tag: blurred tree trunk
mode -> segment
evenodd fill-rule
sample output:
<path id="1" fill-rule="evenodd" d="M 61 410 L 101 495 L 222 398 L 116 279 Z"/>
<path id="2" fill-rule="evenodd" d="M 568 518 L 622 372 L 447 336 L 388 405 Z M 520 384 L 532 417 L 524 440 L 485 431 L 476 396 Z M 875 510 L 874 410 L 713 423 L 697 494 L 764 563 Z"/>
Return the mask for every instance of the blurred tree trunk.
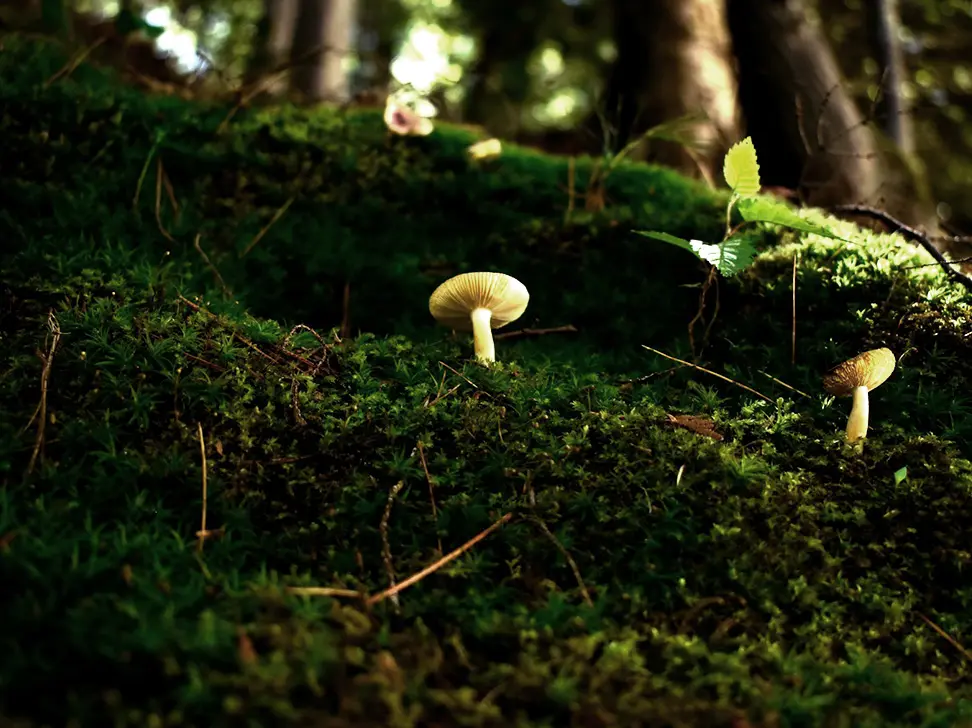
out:
<path id="1" fill-rule="evenodd" d="M 764 182 L 797 188 L 808 204 L 824 207 L 843 204 L 867 204 L 881 207 L 902 221 L 912 225 L 937 227 L 925 180 L 917 169 L 871 125 L 849 95 L 832 49 L 802 0 L 728 0 L 730 26 L 739 64 L 740 98 L 749 122 L 749 130 L 759 154 Z"/>
<path id="2" fill-rule="evenodd" d="M 905 75 L 904 60 L 898 33 L 901 26 L 898 0 L 874 0 L 865 4 L 868 12 L 868 25 L 877 57 L 879 73 L 882 79 L 882 91 L 878 106 L 878 114 L 885 132 L 898 146 L 904 154 L 912 154 L 915 148 L 911 116 L 902 97 L 902 86 Z"/>
<path id="3" fill-rule="evenodd" d="M 703 119 L 691 127 L 686 135 L 700 152 L 696 156 L 706 176 L 716 177 L 724 153 L 740 136 L 740 118 L 731 44 L 724 0 L 612 0 L 617 57 L 606 92 L 606 117 L 616 135 L 615 150 L 649 128 L 688 115 L 705 115 Z M 699 169 L 684 147 L 674 143 L 652 141 L 649 151 L 651 160 L 691 173 Z"/>
<path id="4" fill-rule="evenodd" d="M 294 65 L 291 71 L 291 88 L 305 101 L 324 101 L 345 102 L 350 94 L 347 74 L 344 69 L 344 60 L 351 52 L 357 0 L 299 0 L 298 10 L 291 49 L 291 60 Z"/>
<path id="5" fill-rule="evenodd" d="M 247 82 L 251 83 L 285 64 L 290 57 L 298 8 L 298 0 L 264 0 L 264 12 L 257 28 L 257 36 L 254 42 L 254 51 L 247 69 Z M 269 94 L 276 96 L 283 94 L 287 87 L 286 79 L 282 76 L 272 80 L 268 79 L 265 89 Z"/>

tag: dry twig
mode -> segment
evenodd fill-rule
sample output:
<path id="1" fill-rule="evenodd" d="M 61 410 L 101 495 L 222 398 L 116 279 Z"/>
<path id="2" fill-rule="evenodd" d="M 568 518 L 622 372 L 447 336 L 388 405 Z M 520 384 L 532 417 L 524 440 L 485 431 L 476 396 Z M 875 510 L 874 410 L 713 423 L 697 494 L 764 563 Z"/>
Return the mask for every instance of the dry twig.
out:
<path id="1" fill-rule="evenodd" d="M 494 340 L 519 338 L 520 337 L 539 336 L 562 333 L 575 333 L 579 330 L 574 326 L 569 324 L 561 326 L 549 328 L 526 328 L 508 332 L 494 334 Z"/>
<path id="2" fill-rule="evenodd" d="M 792 270 L 792 287 L 791 318 L 792 322 L 791 327 L 791 365 L 795 365 L 796 353 L 796 305 L 797 275 L 799 253 L 794 254 Z"/>
<path id="3" fill-rule="evenodd" d="M 486 529 L 453 551 L 439 559 L 429 566 L 394 586 L 368 598 L 367 602 L 369 606 L 382 601 L 387 598 L 392 598 L 400 592 L 438 570 L 461 555 L 513 518 L 513 513 L 507 513 Z"/>
<path id="4" fill-rule="evenodd" d="M 664 353 L 646 345 L 641 345 L 646 349 L 656 354 L 668 359 L 708 374 L 733 384 L 749 392 L 770 403 L 775 403 L 773 400 L 757 391 L 726 376 L 712 371 L 695 364 L 685 361 Z"/>
<path id="5" fill-rule="evenodd" d="M 55 352 L 61 336 L 61 331 L 53 309 L 48 310 L 47 324 L 52 336 L 45 352 L 37 351 L 36 354 L 42 362 L 42 369 L 40 383 L 40 400 L 33 416 L 27 427 L 37 418 L 37 429 L 34 447 L 27 468 L 27 475 L 31 475 L 39 458 L 41 459 L 45 441 L 46 424 L 48 419 L 47 406 L 47 400 L 50 376 Z"/>
<path id="6" fill-rule="evenodd" d="M 536 516 L 528 516 L 526 519 L 536 524 L 565 559 L 573 573 L 581 593 L 583 599 L 586 605 L 593 608 L 593 601 L 580 572 L 578 565 L 569 552 L 560 542 L 552 532 L 543 520 Z"/>
<path id="7" fill-rule="evenodd" d="M 322 587 L 300 587 L 290 586 L 285 589 L 289 593 L 298 595 L 332 597 L 363 598 L 366 596 L 361 592 L 349 589 Z"/>
<path id="8" fill-rule="evenodd" d="M 892 233 L 898 233 L 911 242 L 916 243 L 926 251 L 944 271 L 950 280 L 972 291 L 972 278 L 953 267 L 952 262 L 947 259 L 926 234 L 896 219 L 888 213 L 873 207 L 862 205 L 842 205 L 831 208 L 831 211 L 864 216 L 884 223 L 893 228 Z"/>
<path id="9" fill-rule="evenodd" d="M 201 233 L 197 233 L 194 242 L 194 247 L 200 255 L 207 266 L 212 272 L 217 283 L 226 297 L 232 297 L 232 293 L 225 282 L 215 265 L 211 261 L 209 257 L 203 250 L 201 246 Z"/>
<path id="10" fill-rule="evenodd" d="M 393 589 L 396 584 L 395 575 L 388 533 L 389 524 L 394 500 L 398 493 L 404 486 L 404 480 L 401 480 L 393 486 L 390 490 L 385 509 L 379 527 L 382 543 L 382 550 L 383 560 L 389 580 L 390 585 Z M 397 592 L 391 593 L 392 601 L 396 608 L 400 605 L 397 596 Z"/>
<path id="11" fill-rule="evenodd" d="M 967 660 L 972 662 L 972 654 L 954 638 L 946 632 L 943 629 L 922 613 L 917 614 L 930 627 L 947 641 Z"/>
<path id="12" fill-rule="evenodd" d="M 238 257 L 241 259 L 248 255 L 255 246 L 259 243 L 269 230 L 285 213 L 293 203 L 297 197 L 292 196 L 279 208 L 278 208 L 270 220 L 256 235 Z"/>
<path id="13" fill-rule="evenodd" d="M 437 507 L 434 494 L 434 484 L 428 468 L 423 445 L 420 440 L 417 445 L 421 463 L 428 485 L 430 500 L 433 517 L 438 529 L 438 516 Z M 438 552 L 441 554 L 443 550 L 441 539 L 437 534 L 437 540 Z"/>

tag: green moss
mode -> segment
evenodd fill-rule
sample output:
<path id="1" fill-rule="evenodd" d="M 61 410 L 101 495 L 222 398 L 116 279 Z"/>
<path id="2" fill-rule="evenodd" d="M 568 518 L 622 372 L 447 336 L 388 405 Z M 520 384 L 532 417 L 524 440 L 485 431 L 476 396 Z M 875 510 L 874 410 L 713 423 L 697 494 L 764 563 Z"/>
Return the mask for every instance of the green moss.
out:
<path id="1" fill-rule="evenodd" d="M 761 257 L 738 279 L 724 280 L 705 364 L 767 394 L 769 401 L 646 352 L 641 343 L 684 357 L 703 272 L 690 254 L 630 233 L 646 227 L 709 240 L 720 236 L 723 198 L 664 169 L 624 164 L 608 179 L 608 208 L 565 225 L 567 162 L 519 149 L 478 167 L 464 158 L 469 132 L 445 127 L 423 139 L 389 139 L 374 111 L 243 110 L 219 133 L 229 108 L 139 95 L 84 65 L 63 82 L 43 84 L 65 61 L 55 51 L 8 37 L 0 58 L 0 240 L 0 584 L 0 718 L 18 725 L 387 725 L 954 726 L 972 724 L 969 660 L 960 645 L 972 630 L 970 420 L 967 415 L 969 309 L 963 295 L 902 241 L 829 220 L 852 244 L 757 231 Z M 531 288 L 528 325 L 576 324 L 579 333 L 498 341 L 499 365 L 487 370 L 469 361 L 470 343 L 434 326 L 426 297 L 448 273 L 483 267 L 513 273 Z M 861 455 L 846 452 L 840 438 L 849 405 L 822 397 L 818 375 L 836 361 L 880 344 L 902 356 L 894 376 L 872 395 L 872 430 Z M 401 482 L 386 527 L 392 563 L 400 582 L 511 513 L 513 519 L 458 558 L 400 594 L 400 604 L 295 595 L 287 587 L 317 585 L 376 593 L 388 586 L 381 527 L 392 487 Z M 723 439 L 672 427 L 668 413 L 705 416 Z M 33 458 L 42 381 L 46 381 L 45 444 L 31 471 Z M 791 364 L 792 260 L 797 252 L 797 357 Z M 197 552 L 204 471 L 208 489 L 207 529 L 219 532 Z M 337 337 L 348 280 L 354 336 Z M 156 218 L 157 160 L 172 185 L 177 214 L 162 183 Z M 244 258 L 239 255 L 287 202 L 289 206 Z M 44 377 L 54 320 L 60 336 Z"/>

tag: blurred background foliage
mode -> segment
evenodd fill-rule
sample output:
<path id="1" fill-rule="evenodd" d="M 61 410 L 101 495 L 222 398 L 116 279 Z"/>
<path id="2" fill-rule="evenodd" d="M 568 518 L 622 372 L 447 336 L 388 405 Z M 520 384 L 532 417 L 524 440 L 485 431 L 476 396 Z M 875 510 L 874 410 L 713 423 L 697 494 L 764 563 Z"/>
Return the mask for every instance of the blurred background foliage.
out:
<path id="1" fill-rule="evenodd" d="M 678 14 L 677 4 L 659 0 L 652 11 L 642 10 L 636 0 L 4 0 L 0 5 L 0 19 L 7 27 L 19 25 L 28 11 L 47 19 L 48 30 L 56 30 L 57 18 L 84 16 L 90 21 L 72 29 L 78 43 L 92 42 L 91 25 L 127 13 L 156 28 L 151 41 L 180 73 L 191 75 L 196 91 L 241 93 L 250 83 L 299 55 L 276 30 L 280 13 L 295 13 L 297 5 L 316 5 L 319 16 L 326 6 L 348 5 L 341 37 L 348 42 L 338 62 L 343 77 L 338 100 L 382 105 L 387 92 L 408 88 L 421 113 L 444 120 L 484 127 L 489 133 L 563 154 L 611 153 L 649 125 L 671 122 L 679 104 L 638 104 L 638 111 L 623 110 L 625 89 L 688 84 L 654 50 L 638 58 L 629 48 L 679 43 L 678 35 L 651 13 Z M 972 221 L 972 0 L 899 0 L 894 36 L 904 62 L 898 91 L 911 116 L 917 189 L 927 188 L 930 215 L 900 213 L 900 219 L 914 223 L 932 220 L 969 233 Z M 879 130 L 889 107 L 881 86 L 885 73 L 872 15 L 886 3 L 881 0 L 767 0 L 762 5 L 741 0 L 694 0 L 682 4 L 696 14 L 683 22 L 701 24 L 708 5 L 730 16 L 737 56 L 743 45 L 738 30 L 754 12 L 781 12 L 795 6 L 819 27 L 839 68 L 842 91 L 854 101 L 866 121 Z M 722 148 L 750 132 L 767 162 L 765 183 L 793 189 L 800 185 L 801 154 L 767 138 L 777 119 L 750 100 L 761 95 L 759 79 L 747 89 L 740 79 L 741 123 L 722 123 Z M 291 85 L 276 86 L 275 93 L 299 100 L 316 95 Z M 669 158 L 644 150 L 636 156 L 668 162 Z M 652 36 L 653 23 L 672 38 Z M 899 197 L 916 197 L 909 185 Z M 278 47 L 268 50 L 274 31 Z M 696 43 L 716 43 L 719 39 L 703 38 Z M 837 202 L 859 202 L 846 196 Z M 71 36 L 71 23 L 62 24 Z"/>

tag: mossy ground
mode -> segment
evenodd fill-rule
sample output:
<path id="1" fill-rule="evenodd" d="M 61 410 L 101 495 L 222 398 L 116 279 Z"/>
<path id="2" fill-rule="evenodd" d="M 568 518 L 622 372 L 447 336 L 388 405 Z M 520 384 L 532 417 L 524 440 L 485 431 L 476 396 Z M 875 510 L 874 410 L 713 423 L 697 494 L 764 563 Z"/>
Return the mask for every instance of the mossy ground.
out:
<path id="1" fill-rule="evenodd" d="M 495 161 L 474 165 L 463 155 L 472 135 L 445 127 L 422 139 L 390 138 L 377 111 L 243 110 L 220 132 L 229 107 L 142 96 L 87 66 L 47 85 L 67 59 L 52 49 L 7 36 L 0 59 L 0 713 L 3 725 L 782 726 L 972 726 L 972 662 L 961 644 L 972 632 L 972 420 L 968 417 L 972 317 L 964 294 L 902 241 L 831 221 L 852 243 L 755 232 L 762 254 L 744 275 L 720 282 L 720 309 L 703 364 L 765 393 L 769 401 L 650 353 L 641 344 L 684 357 L 703 270 L 689 254 L 630 233 L 648 228 L 710 240 L 721 237 L 723 197 L 663 169 L 624 164 L 608 179 L 606 211 L 565 222 L 567 161 L 513 148 Z M 532 289 L 525 326 L 576 325 L 579 333 L 497 341 L 500 364 L 489 370 L 469 361 L 470 343 L 436 327 L 426 311 L 427 295 L 449 273 L 482 268 L 511 272 Z M 860 455 L 841 446 L 849 404 L 822 396 L 818 377 L 830 365 L 873 346 L 890 346 L 901 359 L 895 374 L 872 396 L 870 437 Z M 376 594 L 388 586 L 381 526 L 392 488 L 399 483 L 386 528 L 390 560 L 400 582 L 511 513 L 511 519 L 456 560 L 400 593 L 400 604 L 292 594 L 287 587 L 317 585 Z M 708 418 L 723 439 L 671 426 L 669 413 Z M 201 431 L 205 443 L 208 529 L 219 532 L 196 549 L 202 506 Z M 797 255 L 797 352 L 791 364 L 792 260 Z M 42 388 L 46 391 L 45 443 L 34 460 Z M 352 335 L 338 338 L 347 287 Z M 287 208 L 245 256 L 241 255 L 285 204 Z"/>

